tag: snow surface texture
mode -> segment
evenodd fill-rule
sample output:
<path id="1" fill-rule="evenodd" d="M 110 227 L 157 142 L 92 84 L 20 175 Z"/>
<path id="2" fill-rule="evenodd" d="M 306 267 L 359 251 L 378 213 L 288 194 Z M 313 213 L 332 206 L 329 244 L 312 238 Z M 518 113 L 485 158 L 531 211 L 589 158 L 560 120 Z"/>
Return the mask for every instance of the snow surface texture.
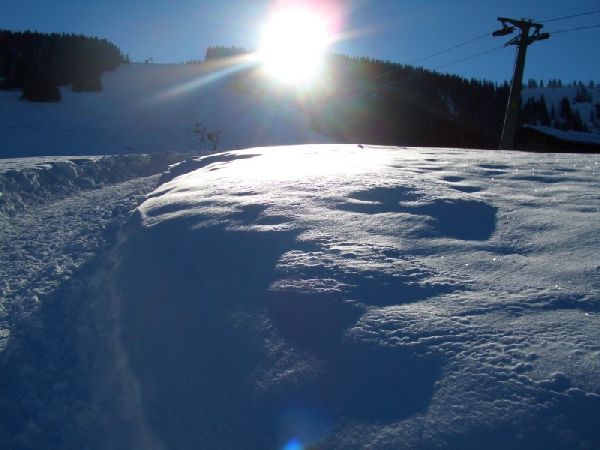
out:
<path id="1" fill-rule="evenodd" d="M 118 409 L 102 392 L 92 389 L 97 378 L 102 378 L 102 389 L 107 390 L 111 386 L 109 370 L 113 367 L 107 355 L 113 355 L 114 333 L 109 309 L 104 308 L 106 295 L 99 284 L 101 270 L 107 262 L 105 254 L 115 243 L 118 230 L 145 195 L 157 186 L 160 172 L 187 156 L 173 153 L 159 153 L 150 155 L 138 155 L 70 158 L 65 157 L 25 158 L 0 161 L 0 364 L 0 448 L 21 449 L 65 449 L 98 448 L 102 438 L 94 433 L 102 427 L 104 415 L 96 412 Z"/>
<path id="2" fill-rule="evenodd" d="M 71 158 L 63 157 L 0 159 L 0 274 L 0 353 L 4 348 L 12 327 L 33 311 L 40 303 L 40 298 L 48 296 L 69 279 L 74 271 L 106 245 L 106 234 L 115 234 L 129 211 L 137 206 L 137 202 L 147 192 L 156 186 L 159 177 L 145 178 L 167 169 L 169 165 L 187 157 L 173 153 L 158 153 L 151 155 L 139 155 Z"/>
<path id="3" fill-rule="evenodd" d="M 191 156 L 187 154 L 180 154 L 173 152 L 163 152 L 147 155 L 119 155 L 99 157 L 88 156 L 79 158 L 65 157 L 49 157 L 0 159 L 0 216 L 13 215 L 30 207 L 61 199 L 82 191 L 101 188 L 108 185 L 138 177 L 144 177 L 165 171 L 170 164 L 176 164 Z"/>
<path id="4" fill-rule="evenodd" d="M 208 449 L 221 448 L 370 448 L 374 449 L 429 448 L 600 448 L 600 239 L 600 156 L 590 156 L 328 145 L 234 151 L 197 162 L 196 170 L 169 180 L 150 195 L 124 229 L 96 295 L 109 298 L 114 326 L 112 353 L 116 368 L 101 392 L 107 397 L 123 395 L 120 404 L 104 405 L 106 448 Z"/>
<path id="5" fill-rule="evenodd" d="M 85 442 L 93 439 L 88 432 L 86 416 L 94 412 L 94 404 L 88 399 L 90 392 L 89 384 L 98 370 L 102 355 L 95 344 L 102 335 L 103 322 L 94 314 L 96 286 L 93 281 L 102 253 L 113 245 L 119 228 L 146 193 L 156 187 L 158 176 L 135 179 L 80 192 L 23 210 L 12 216 L 0 217 L 0 449 L 45 449 L 86 448 Z"/>
<path id="6" fill-rule="evenodd" d="M 20 92 L 0 91 L 0 157 L 48 155 L 74 155 L 140 153 L 170 150 L 184 152 L 212 149 L 212 143 L 206 141 L 202 143 L 195 124 L 200 124 L 210 132 L 220 131 L 219 148 L 244 148 L 259 145 L 279 145 L 331 141 L 311 131 L 307 117 L 292 99 L 283 97 L 244 95 L 233 89 L 230 82 L 231 68 L 219 67 L 217 63 L 187 65 L 123 64 L 113 73 L 105 73 L 101 79 L 105 89 L 100 93 L 75 93 L 66 87 L 61 90 L 62 101 L 58 103 L 34 103 L 20 100 Z"/>

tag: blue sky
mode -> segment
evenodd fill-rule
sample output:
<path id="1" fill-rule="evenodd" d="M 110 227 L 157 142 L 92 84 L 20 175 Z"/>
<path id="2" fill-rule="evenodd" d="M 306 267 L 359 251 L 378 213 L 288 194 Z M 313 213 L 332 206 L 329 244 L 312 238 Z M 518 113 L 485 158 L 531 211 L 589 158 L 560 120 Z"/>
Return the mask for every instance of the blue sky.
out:
<path id="1" fill-rule="evenodd" d="M 78 0 L 18 0 L 0 16 L 0 28 L 15 30 L 31 29 L 41 31 L 71 32 L 104 37 L 114 42 L 135 61 L 151 57 L 157 62 L 180 62 L 193 59 L 202 59 L 207 45 L 232 45 L 253 48 L 257 46 L 259 26 L 273 0 L 108 0 L 93 2 Z M 498 28 L 497 16 L 540 20 L 600 10 L 600 1 L 580 0 L 452 0 L 406 0 L 315 0 L 336 3 L 343 12 L 343 27 L 352 37 L 337 43 L 334 50 L 345 54 L 374 57 L 404 63 L 411 63 L 439 51 Z M 560 78 L 565 81 L 593 79 L 600 82 L 600 61 L 596 44 L 600 41 L 600 28 L 557 34 L 547 41 L 538 42 L 529 48 L 525 78 Z M 509 47 L 438 70 L 463 76 L 501 81 L 511 78 L 515 52 L 514 47 Z M 437 68 L 450 62 L 499 46 L 508 39 L 487 37 L 461 48 L 421 63 L 425 68 Z M 600 13 L 547 23 L 545 31 L 600 24 Z"/>

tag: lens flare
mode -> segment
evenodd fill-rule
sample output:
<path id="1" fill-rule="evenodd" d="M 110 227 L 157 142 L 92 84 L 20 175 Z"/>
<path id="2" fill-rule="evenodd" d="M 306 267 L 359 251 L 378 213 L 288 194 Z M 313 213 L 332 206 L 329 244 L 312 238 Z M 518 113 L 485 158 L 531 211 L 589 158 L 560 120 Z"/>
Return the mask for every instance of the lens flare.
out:
<path id="1" fill-rule="evenodd" d="M 304 448 L 298 439 L 293 439 L 288 442 L 287 442 L 283 448 L 283 450 L 303 450 Z"/>
<path id="2" fill-rule="evenodd" d="M 266 72 L 275 79 L 286 84 L 303 84 L 314 79 L 319 72 L 326 49 L 333 39 L 326 21 L 313 10 L 306 8 L 291 8 L 275 12 L 267 22 L 263 29 L 261 46 L 258 56 Z"/>

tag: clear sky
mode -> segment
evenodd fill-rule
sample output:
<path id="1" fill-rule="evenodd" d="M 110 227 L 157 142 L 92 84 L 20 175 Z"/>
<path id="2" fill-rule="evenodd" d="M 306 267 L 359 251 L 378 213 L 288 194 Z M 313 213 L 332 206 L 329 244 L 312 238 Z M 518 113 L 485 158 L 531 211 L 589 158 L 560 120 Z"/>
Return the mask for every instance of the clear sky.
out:
<path id="1" fill-rule="evenodd" d="M 210 45 L 240 46 L 253 49 L 257 46 L 260 25 L 274 0 L 74 0 L 17 0 L 0 14 L 0 28 L 14 30 L 28 29 L 47 32 L 71 32 L 107 38 L 116 44 L 136 62 L 151 57 L 156 62 L 179 62 L 203 58 L 206 47 Z M 368 56 L 404 63 L 411 63 L 454 45 L 499 28 L 498 16 L 542 20 L 589 12 L 594 14 L 546 23 L 544 31 L 560 30 L 600 24 L 600 1 L 578 0 L 373 0 L 309 0 L 314 3 L 326 3 L 338 10 L 345 39 L 335 43 L 334 51 L 357 56 Z M 537 42 L 529 48 L 525 78 L 560 78 L 566 81 L 591 79 L 600 82 L 600 28 L 555 34 L 550 40 Z M 438 70 L 463 76 L 501 81 L 511 78 L 516 47 L 502 49 Z M 456 60 L 502 45 L 508 38 L 485 37 L 473 43 L 421 63 L 425 67 L 434 69 Z"/>

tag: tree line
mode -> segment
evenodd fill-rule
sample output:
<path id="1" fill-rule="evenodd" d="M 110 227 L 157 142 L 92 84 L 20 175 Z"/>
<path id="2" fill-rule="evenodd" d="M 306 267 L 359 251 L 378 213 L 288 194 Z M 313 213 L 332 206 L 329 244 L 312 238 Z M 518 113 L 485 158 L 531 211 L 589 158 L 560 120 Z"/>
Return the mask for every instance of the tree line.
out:
<path id="1" fill-rule="evenodd" d="M 369 58 L 335 55 L 328 58 L 327 83 L 331 92 L 316 97 L 309 108 L 313 126 L 317 131 L 347 142 L 366 142 L 385 145 L 436 146 L 498 149 L 510 88 L 508 82 L 500 83 L 445 74 L 416 67 Z M 572 104 L 592 102 L 591 90 L 598 88 L 594 82 L 574 82 L 565 86 L 576 88 L 574 99 L 563 98 L 559 105 L 547 105 L 544 97 L 530 98 L 522 104 L 519 120 L 521 125 L 544 125 L 566 130 L 590 132 L 600 120 L 600 104 L 591 105 L 589 117 L 582 118 L 579 109 Z M 550 88 L 564 86 L 560 80 L 549 80 L 546 86 Z M 543 87 L 543 83 L 530 82 L 529 87 Z"/>
<path id="2" fill-rule="evenodd" d="M 28 31 L 16 32 L 0 30 L 0 89 L 20 89 L 24 99 L 36 101 L 60 101 L 59 86 L 71 86 L 75 92 L 90 91 L 102 91 L 101 76 L 102 72 L 115 70 L 126 58 L 117 46 L 105 39 L 72 34 L 48 34 Z"/>
<path id="3" fill-rule="evenodd" d="M 520 118 L 522 124 L 539 125 L 551 127 L 565 131 L 571 130 L 575 131 L 588 132 L 592 131 L 591 127 L 600 119 L 600 103 L 596 103 L 590 110 L 589 117 L 583 118 L 578 108 L 573 108 L 571 100 L 563 96 L 557 109 L 553 103 L 549 109 L 543 95 L 538 98 L 528 98 L 523 107 Z M 575 103 L 582 103 L 577 96 L 574 100 Z"/>
<path id="4" fill-rule="evenodd" d="M 336 55 L 328 59 L 328 84 L 334 86 L 333 90 L 316 99 L 310 108 L 312 123 L 317 131 L 347 142 L 365 142 L 387 145 L 407 145 L 456 147 L 497 148 L 501 133 L 509 90 L 509 85 L 439 73 L 421 68 L 368 58 L 358 58 Z"/>
<path id="5" fill-rule="evenodd" d="M 232 46 L 228 47 L 224 46 L 209 46 L 205 53 L 205 61 L 208 61 L 214 59 L 232 57 L 248 54 L 249 52 L 248 50 L 242 47 L 238 47 Z"/>

